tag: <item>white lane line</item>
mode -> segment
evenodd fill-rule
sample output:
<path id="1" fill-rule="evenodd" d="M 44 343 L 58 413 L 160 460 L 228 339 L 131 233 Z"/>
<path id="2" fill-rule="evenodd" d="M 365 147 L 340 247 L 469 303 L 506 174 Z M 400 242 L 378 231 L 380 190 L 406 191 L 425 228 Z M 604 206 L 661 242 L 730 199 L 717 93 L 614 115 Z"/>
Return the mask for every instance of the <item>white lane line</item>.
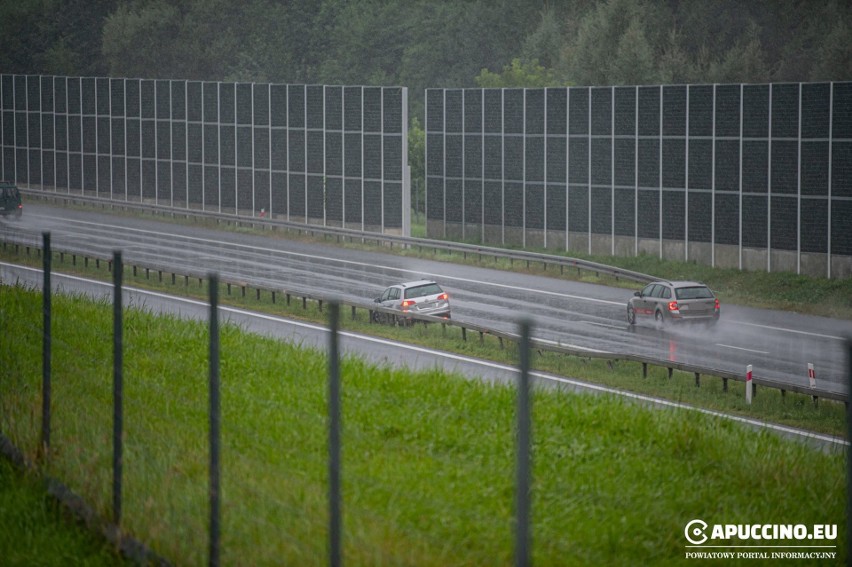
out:
<path id="1" fill-rule="evenodd" d="M 818 333 L 778 327 L 774 326 L 750 323 L 742 321 L 734 320 L 729 322 L 734 324 L 750 326 L 767 329 L 784 332 L 804 335 L 842 341 L 847 341 L 846 337 L 837 336 Z"/>
<path id="2" fill-rule="evenodd" d="M 564 347 L 590 352 L 605 354 L 609 354 L 608 351 L 601 350 L 589 347 L 585 347 L 580 345 L 576 345 L 567 343 L 563 343 L 560 341 L 555 341 L 547 339 L 536 338 L 535 340 L 538 342 L 552 345 L 557 346 Z"/>
<path id="3" fill-rule="evenodd" d="M 770 354 L 770 352 L 751 349 L 740 347 L 729 345 L 721 344 L 717 343 L 716 346 L 743 351 L 766 355 Z"/>
<path id="4" fill-rule="evenodd" d="M 538 378 L 570 385 L 579 388 L 668 407 L 691 411 L 774 431 L 843 446 L 850 446 L 849 441 L 839 438 L 761 421 L 727 414 L 721 412 L 699 408 L 686 404 L 620 390 L 563 377 L 533 371 L 529 374 Z M 477 366 L 515 373 L 520 372 L 516 367 L 407 344 L 345 331 L 341 331 L 339 335 L 362 341 L 466 363 Z M 329 332 L 328 328 L 313 324 L 220 305 L 219 310 L 322 332 Z M 209 308 L 209 303 L 131 287 L 124 287 L 128 291 Z M 111 288 L 113 284 L 58 273 L 54 273 L 55 276 Z M 0 266 L 5 266 L 41 273 L 38 269 L 0 262 Z"/>
<path id="5" fill-rule="evenodd" d="M 322 256 L 286 251 L 282 250 L 202 238 L 120 226 L 69 219 L 68 221 L 86 225 L 92 225 L 102 228 L 111 228 L 158 236 L 178 237 L 185 240 L 196 241 L 201 243 L 243 248 L 260 252 L 268 252 L 316 260 L 328 261 L 368 268 L 376 268 L 375 264 Z M 431 273 L 391 267 L 384 267 L 384 269 L 391 270 L 406 274 L 421 274 L 441 279 L 484 285 L 528 293 L 534 293 L 609 305 L 623 306 L 626 302 L 621 302 L 563 293 L 542 290 L 459 277 L 436 273 Z M 41 218 L 54 218 L 41 216 Z"/>
<path id="6" fill-rule="evenodd" d="M 584 321 L 584 323 L 597 326 L 615 329 L 622 330 L 624 330 L 624 326 L 620 326 L 603 323 L 592 321 Z"/>

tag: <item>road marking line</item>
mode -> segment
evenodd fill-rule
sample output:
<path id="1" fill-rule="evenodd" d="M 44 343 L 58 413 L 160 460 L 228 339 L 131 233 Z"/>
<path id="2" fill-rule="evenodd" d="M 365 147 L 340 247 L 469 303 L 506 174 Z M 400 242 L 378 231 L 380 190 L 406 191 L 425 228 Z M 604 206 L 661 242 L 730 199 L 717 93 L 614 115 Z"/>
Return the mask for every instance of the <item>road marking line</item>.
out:
<path id="1" fill-rule="evenodd" d="M 603 323 L 592 321 L 584 321 L 584 324 L 585 323 L 602 327 L 612 328 L 613 329 L 624 330 L 624 326 L 620 326 Z"/>
<path id="2" fill-rule="evenodd" d="M 663 406 L 695 412 L 774 431 L 843 446 L 849 446 L 850 442 L 844 439 L 747 418 L 695 407 L 690 405 L 585 382 L 579 380 L 533 371 L 529 374 L 542 379 L 570 385 L 579 388 Z M 354 339 L 383 345 L 484 367 L 515 373 L 520 373 L 518 368 L 502 364 L 455 354 L 345 331 L 340 331 L 339 335 Z M 313 324 L 220 305 L 219 309 L 223 311 L 309 329 L 322 332 L 329 332 L 329 328 Z M 128 291 L 209 308 L 209 303 L 131 287 L 123 287 Z M 112 288 L 112 283 L 103 282 L 54 272 L 55 276 Z M 0 266 L 4 266 L 36 272 L 43 270 L 1 262 Z"/>
<path id="3" fill-rule="evenodd" d="M 847 339 L 843 337 L 818 333 L 778 327 L 774 326 L 750 323 L 742 321 L 733 320 L 731 323 L 756 327 L 784 332 L 799 334 L 842 341 L 846 341 Z"/>
<path id="4" fill-rule="evenodd" d="M 769 352 L 734 346 L 722 344 L 717 343 L 716 346 L 744 351 L 767 355 L 770 354 Z"/>

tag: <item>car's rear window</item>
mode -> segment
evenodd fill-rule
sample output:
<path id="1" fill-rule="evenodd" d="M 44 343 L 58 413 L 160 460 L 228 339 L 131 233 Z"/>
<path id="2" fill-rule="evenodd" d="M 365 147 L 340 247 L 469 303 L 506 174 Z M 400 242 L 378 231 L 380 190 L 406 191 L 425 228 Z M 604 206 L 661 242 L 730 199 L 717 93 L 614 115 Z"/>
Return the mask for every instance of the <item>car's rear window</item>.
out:
<path id="1" fill-rule="evenodd" d="M 705 286 L 695 286 L 691 287 L 684 287 L 675 289 L 677 299 L 685 300 L 692 299 L 708 299 L 714 297 L 712 291 Z"/>
<path id="2" fill-rule="evenodd" d="M 410 299 L 433 295 L 442 293 L 443 290 L 436 283 L 432 283 L 410 288 L 405 290 L 405 298 L 410 298 Z"/>

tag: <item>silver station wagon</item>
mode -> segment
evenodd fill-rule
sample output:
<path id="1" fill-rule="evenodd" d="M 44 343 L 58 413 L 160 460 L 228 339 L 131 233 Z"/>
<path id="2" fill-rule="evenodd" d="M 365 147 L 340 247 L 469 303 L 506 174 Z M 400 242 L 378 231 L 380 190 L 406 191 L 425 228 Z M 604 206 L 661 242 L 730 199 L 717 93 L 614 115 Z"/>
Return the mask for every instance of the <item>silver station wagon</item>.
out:
<path id="1" fill-rule="evenodd" d="M 661 325 L 668 322 L 690 321 L 716 324 L 720 315 L 720 306 L 718 298 L 707 286 L 699 282 L 685 281 L 657 281 L 649 284 L 640 291 L 635 292 L 627 303 L 627 322 L 633 326 L 639 319 L 646 318 L 652 320 Z"/>
<path id="2" fill-rule="evenodd" d="M 385 289 L 381 296 L 373 301 L 383 307 L 400 311 L 401 315 L 395 319 L 404 321 L 407 314 L 429 315 L 450 318 L 450 304 L 448 295 L 436 282 L 429 280 L 419 280 L 393 285 Z M 385 313 L 373 312 L 373 317 L 376 322 L 388 322 L 394 317 Z"/>

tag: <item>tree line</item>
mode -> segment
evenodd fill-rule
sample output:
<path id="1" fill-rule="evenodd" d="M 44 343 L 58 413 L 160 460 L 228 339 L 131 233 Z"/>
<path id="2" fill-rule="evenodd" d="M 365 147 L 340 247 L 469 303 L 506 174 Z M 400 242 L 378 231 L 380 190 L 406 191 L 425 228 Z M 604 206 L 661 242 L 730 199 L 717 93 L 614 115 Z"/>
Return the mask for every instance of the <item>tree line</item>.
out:
<path id="1" fill-rule="evenodd" d="M 1 0 L 0 5 L 0 72 L 286 83 L 406 85 L 415 93 L 429 87 L 580 85 L 847 80 L 852 76 L 852 7 L 845 0 L 563 0 L 299 0 L 243 0 Z"/>

